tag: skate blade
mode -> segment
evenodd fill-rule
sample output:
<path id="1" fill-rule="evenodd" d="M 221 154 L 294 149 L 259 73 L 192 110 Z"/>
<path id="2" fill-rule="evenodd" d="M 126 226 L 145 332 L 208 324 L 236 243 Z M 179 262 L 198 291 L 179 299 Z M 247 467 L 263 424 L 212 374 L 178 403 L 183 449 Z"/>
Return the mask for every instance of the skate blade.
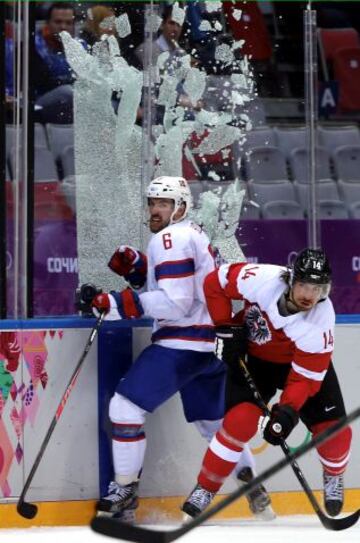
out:
<path id="1" fill-rule="evenodd" d="M 192 517 L 186 513 L 184 512 L 183 511 L 182 521 L 184 524 L 188 523 L 193 520 L 193 517 Z"/>
<path id="2" fill-rule="evenodd" d="M 134 524 L 135 524 L 136 519 L 136 515 L 135 510 L 126 510 L 122 512 L 116 515 L 113 517 L 125 523 Z"/>
<path id="3" fill-rule="evenodd" d="M 274 511 L 271 506 L 267 506 L 264 510 L 260 512 L 254 513 L 254 517 L 259 520 L 262 521 L 271 521 L 275 519 L 276 519 L 276 515 Z"/>
<path id="4" fill-rule="evenodd" d="M 97 511 L 96 513 L 96 517 L 110 518 L 114 517 L 114 513 L 102 511 Z"/>
<path id="5" fill-rule="evenodd" d="M 109 512 L 101 511 L 97 511 L 96 516 L 99 517 L 107 518 L 111 518 L 122 521 L 122 522 L 134 524 L 136 520 L 136 517 L 135 510 L 127 510 L 129 511 L 125 511 L 118 513 Z"/>

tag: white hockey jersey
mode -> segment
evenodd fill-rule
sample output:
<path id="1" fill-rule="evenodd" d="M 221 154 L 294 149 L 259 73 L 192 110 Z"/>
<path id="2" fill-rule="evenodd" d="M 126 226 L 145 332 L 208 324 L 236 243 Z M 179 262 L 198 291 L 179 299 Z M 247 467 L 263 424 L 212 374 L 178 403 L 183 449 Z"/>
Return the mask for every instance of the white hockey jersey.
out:
<path id="1" fill-rule="evenodd" d="M 147 285 L 147 291 L 139 295 L 144 314 L 155 319 L 152 340 L 158 344 L 163 346 L 181 349 L 211 352 L 214 348 L 214 327 L 208 312 L 203 291 L 203 282 L 206 275 L 215 269 L 214 260 L 209 240 L 207 236 L 197 224 L 187 220 L 172 224 L 152 236 L 147 251 L 148 262 Z"/>
<path id="2" fill-rule="evenodd" d="M 291 404 L 295 409 L 299 409 L 306 399 L 318 391 L 325 376 L 331 359 L 334 341 L 335 312 L 331 301 L 327 298 L 308 311 L 303 311 L 287 316 L 281 316 L 278 307 L 278 301 L 285 289 L 285 283 L 281 276 L 287 268 L 273 265 L 240 263 L 232 265 L 222 265 L 206 285 L 205 292 L 211 316 L 216 324 L 232 321 L 231 300 L 240 299 L 244 301 L 243 318 L 247 325 L 249 337 L 248 353 L 265 361 L 277 363 L 291 363 L 291 368 L 286 387 L 281 398 L 281 403 Z"/>

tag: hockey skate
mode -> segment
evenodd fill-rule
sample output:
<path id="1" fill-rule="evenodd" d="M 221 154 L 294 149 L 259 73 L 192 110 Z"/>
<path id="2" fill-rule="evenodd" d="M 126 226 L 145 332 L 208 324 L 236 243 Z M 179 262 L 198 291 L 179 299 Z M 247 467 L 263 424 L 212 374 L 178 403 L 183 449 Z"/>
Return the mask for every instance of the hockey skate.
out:
<path id="1" fill-rule="evenodd" d="M 124 486 L 122 486 L 113 481 L 109 483 L 108 491 L 108 495 L 100 499 L 97 505 L 97 516 L 104 516 L 113 517 L 125 522 L 133 523 L 135 520 L 135 511 L 138 506 L 138 495 L 137 497 L 138 482 L 134 482 Z"/>
<path id="2" fill-rule="evenodd" d="M 343 474 L 337 475 L 332 475 L 324 471 L 323 473 L 324 495 L 324 502 L 325 508 L 327 512 L 331 517 L 335 517 L 341 512 L 343 505 L 344 497 L 344 493 Z"/>
<path id="3" fill-rule="evenodd" d="M 205 490 L 201 485 L 197 484 L 182 506 L 182 511 L 189 517 L 193 518 L 199 515 L 209 506 L 213 499 L 216 493 Z"/>
<path id="4" fill-rule="evenodd" d="M 264 486 L 260 485 L 253 490 L 249 492 L 246 496 L 251 511 L 256 518 L 260 520 L 264 520 L 269 521 L 275 519 L 276 517 L 275 513 L 272 508 L 270 498 Z M 237 480 L 241 485 L 250 481 L 254 478 L 253 472 L 250 467 L 244 467 L 237 475 Z"/>

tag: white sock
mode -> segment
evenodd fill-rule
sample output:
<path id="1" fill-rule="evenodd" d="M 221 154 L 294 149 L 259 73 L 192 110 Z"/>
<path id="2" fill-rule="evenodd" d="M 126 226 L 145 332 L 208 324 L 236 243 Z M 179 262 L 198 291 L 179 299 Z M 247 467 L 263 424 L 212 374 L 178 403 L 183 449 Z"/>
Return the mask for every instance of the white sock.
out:
<path id="1" fill-rule="evenodd" d="M 143 465 L 146 447 L 146 438 L 141 440 L 132 442 L 121 442 L 114 440 L 112 441 L 113 461 L 116 482 L 124 486 L 138 480 L 140 471 L 141 471 Z"/>

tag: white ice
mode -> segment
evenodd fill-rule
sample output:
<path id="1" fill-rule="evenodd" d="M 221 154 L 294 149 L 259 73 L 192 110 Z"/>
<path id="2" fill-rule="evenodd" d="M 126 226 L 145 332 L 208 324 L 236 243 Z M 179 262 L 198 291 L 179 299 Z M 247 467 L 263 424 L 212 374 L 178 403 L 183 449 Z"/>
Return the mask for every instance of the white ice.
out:
<path id="1" fill-rule="evenodd" d="M 222 541 L 229 543 L 290 543 L 304 543 L 304 541 L 320 543 L 358 543 L 360 539 L 360 523 L 345 531 L 338 532 L 325 530 L 316 516 L 304 516 L 279 517 L 275 520 L 270 522 L 262 522 L 255 520 L 246 520 L 240 521 L 235 524 L 220 524 L 208 526 L 198 527 L 179 539 L 179 543 L 218 543 Z M 87 527 L 56 527 L 52 528 L 32 528 L 20 530 L 0 530 L 0 543 L 63 543 L 67 541 L 71 543 L 110 543 L 111 538 L 96 534 Z"/>

